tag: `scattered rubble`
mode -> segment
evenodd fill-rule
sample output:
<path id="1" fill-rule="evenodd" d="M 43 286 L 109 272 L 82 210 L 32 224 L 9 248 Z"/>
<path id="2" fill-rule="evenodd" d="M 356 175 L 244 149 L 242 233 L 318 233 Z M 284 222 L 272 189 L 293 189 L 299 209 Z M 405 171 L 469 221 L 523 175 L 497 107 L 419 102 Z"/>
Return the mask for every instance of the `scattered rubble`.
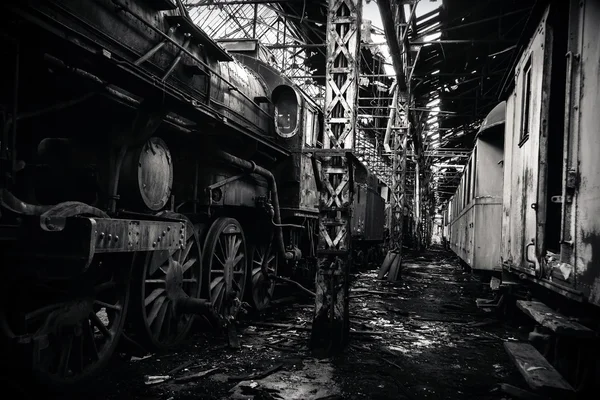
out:
<path id="1" fill-rule="evenodd" d="M 405 255 L 400 279 L 396 282 L 377 280 L 377 269 L 360 272 L 353 281 L 351 295 L 351 342 L 344 354 L 332 359 L 319 360 L 312 357 L 308 348 L 313 309 L 311 296 L 296 295 L 280 302 L 274 301 L 273 307 L 262 314 L 244 316 L 230 333 L 234 338 L 216 335 L 209 329 L 191 336 L 176 353 L 134 357 L 131 362 L 117 362 L 93 390 L 81 395 L 82 400 L 100 399 L 115 400 L 137 398 L 146 400 L 229 399 L 284 399 L 323 400 L 346 399 L 461 399 L 495 400 L 519 398 L 515 390 L 523 384 L 503 349 L 503 343 L 524 335 L 476 307 L 475 298 L 489 296 L 478 277 L 464 271 L 452 256 L 445 252 L 425 252 L 419 260 Z M 236 349 L 229 345 L 232 339 L 240 344 Z M 297 303 L 289 304 L 290 298 Z"/>

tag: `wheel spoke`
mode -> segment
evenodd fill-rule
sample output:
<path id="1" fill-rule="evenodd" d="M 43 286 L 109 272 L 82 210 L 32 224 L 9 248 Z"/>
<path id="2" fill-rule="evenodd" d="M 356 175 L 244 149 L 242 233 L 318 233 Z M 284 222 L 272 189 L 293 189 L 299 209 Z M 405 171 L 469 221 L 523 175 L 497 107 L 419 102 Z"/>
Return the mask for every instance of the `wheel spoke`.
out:
<path id="1" fill-rule="evenodd" d="M 188 256 L 194 242 L 193 240 L 189 240 L 187 243 L 186 248 L 182 256 L 181 256 L 179 261 L 182 262 L 187 259 Z"/>
<path id="2" fill-rule="evenodd" d="M 172 307 L 168 307 L 167 310 L 165 319 L 163 325 L 166 324 L 164 337 L 168 339 L 171 335 L 171 331 L 172 317 L 173 312 Z M 161 327 L 161 331 L 163 330 Z"/>
<path id="3" fill-rule="evenodd" d="M 92 322 L 99 330 L 104 336 L 108 338 L 112 337 L 112 334 L 95 313 L 90 313 L 90 318 Z"/>
<path id="4" fill-rule="evenodd" d="M 94 287 L 94 292 L 97 294 L 103 292 L 103 291 L 113 289 L 117 287 L 117 286 L 116 282 L 112 281 L 108 281 L 110 282 L 105 282 L 101 284 Z"/>
<path id="5" fill-rule="evenodd" d="M 151 324 L 156 328 L 152 330 L 155 332 L 156 337 L 160 337 L 160 334 L 162 330 L 165 318 L 166 313 L 168 308 L 168 304 L 167 302 L 163 302 L 158 313 L 158 317 L 154 320 L 155 324 Z"/>
<path id="6" fill-rule="evenodd" d="M 148 275 L 151 276 L 161 267 L 166 263 L 170 256 L 171 258 L 177 250 L 170 251 L 166 250 L 156 251 L 151 253 L 149 262 Z"/>
<path id="7" fill-rule="evenodd" d="M 219 259 L 219 257 L 216 253 L 215 251 L 214 255 L 214 259 L 215 257 L 219 263 L 223 266 L 225 266 L 226 257 L 223 261 L 220 257 Z"/>
<path id="8" fill-rule="evenodd" d="M 193 278 L 185 278 L 181 281 L 184 283 L 196 283 L 197 281 L 197 279 Z"/>
<path id="9" fill-rule="evenodd" d="M 43 307 L 29 313 L 25 314 L 25 320 L 28 321 L 35 319 L 41 316 L 45 316 L 49 313 L 53 311 L 66 305 L 68 303 L 59 303 Z"/>
<path id="10" fill-rule="evenodd" d="M 166 284 L 166 280 L 162 279 L 147 279 L 146 278 L 145 283 L 156 284 Z"/>
<path id="11" fill-rule="evenodd" d="M 86 326 L 84 334 L 88 337 L 90 343 L 89 347 L 92 352 L 91 357 L 92 355 L 92 361 L 96 361 L 99 360 L 99 354 L 98 349 L 96 345 L 95 338 L 92 327 L 89 322 L 90 321 L 84 321 L 84 325 Z"/>
<path id="12" fill-rule="evenodd" d="M 68 374 L 69 361 L 70 361 L 73 342 L 74 336 L 72 335 L 68 335 L 65 345 L 62 349 L 57 373 L 58 372 L 60 376 L 64 377 Z"/>
<path id="13" fill-rule="evenodd" d="M 182 273 L 184 273 L 193 265 L 198 261 L 197 258 L 193 257 L 194 258 L 191 258 L 184 263 L 182 267 Z"/>
<path id="14" fill-rule="evenodd" d="M 225 287 L 224 281 L 221 281 L 215 288 L 214 293 L 215 291 L 216 295 L 211 297 L 214 297 L 215 301 L 214 300 L 215 310 L 220 311 L 222 307 L 223 299 L 225 292 L 226 288 Z"/>
<path id="15" fill-rule="evenodd" d="M 245 255 L 241 254 L 237 256 L 236 257 L 232 263 L 232 268 L 238 265 L 238 263 L 245 257 L 243 256 Z M 243 266 L 242 267 L 243 269 Z"/>
<path id="16" fill-rule="evenodd" d="M 99 300 L 94 300 L 94 304 L 100 305 L 102 307 L 106 307 L 104 308 L 111 309 L 116 311 L 120 311 L 122 310 L 122 306 L 110 304 Z"/>
<path id="17" fill-rule="evenodd" d="M 233 242 L 232 247 L 231 255 L 237 255 L 241 244 L 242 244 L 242 241 L 237 239 L 239 238 L 236 236 L 234 236 L 232 242 Z"/>
<path id="18" fill-rule="evenodd" d="M 144 302 L 144 306 L 148 306 L 151 303 L 159 296 L 164 292 L 165 292 L 165 289 L 163 288 L 157 288 L 156 290 L 155 288 L 145 300 Z"/>
<path id="19" fill-rule="evenodd" d="M 163 303 L 164 303 L 167 298 L 166 296 L 161 296 L 155 301 L 151 311 L 149 315 L 148 316 L 148 325 L 151 325 L 154 320 L 157 316 Z"/>
<path id="20" fill-rule="evenodd" d="M 225 251 L 225 247 L 222 241 L 220 236 L 218 239 L 219 248 L 221 249 L 221 253 L 225 261 L 227 258 L 227 252 Z M 215 250 L 214 255 L 217 256 L 216 251 L 217 247 L 215 245 Z M 224 261 L 220 262 L 224 265 L 225 265 L 225 262 Z"/>
<path id="21" fill-rule="evenodd" d="M 215 278 L 211 283 L 210 287 L 211 293 L 214 288 L 215 288 L 217 284 L 221 283 L 224 279 L 224 277 L 222 276 L 218 276 L 220 277 Z"/>

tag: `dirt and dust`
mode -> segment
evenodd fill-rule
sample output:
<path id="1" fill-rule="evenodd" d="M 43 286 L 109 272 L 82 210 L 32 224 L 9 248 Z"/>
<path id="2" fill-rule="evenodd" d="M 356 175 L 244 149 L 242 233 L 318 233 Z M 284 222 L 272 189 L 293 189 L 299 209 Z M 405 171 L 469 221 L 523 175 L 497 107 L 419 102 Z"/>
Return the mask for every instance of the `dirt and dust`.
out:
<path id="1" fill-rule="evenodd" d="M 404 259 L 401 279 L 394 283 L 376 280 L 376 269 L 358 273 L 352 284 L 350 345 L 344 354 L 331 359 L 319 360 L 311 357 L 308 346 L 313 299 L 304 297 L 303 304 L 279 304 L 261 316 L 240 320 L 239 331 L 241 346 L 237 351 L 228 347 L 225 338 L 209 333 L 195 333 L 172 354 L 154 354 L 148 357 L 125 362 L 115 359 L 107 371 L 97 382 L 86 387 L 85 393 L 76 393 L 59 398 L 173 400 L 196 399 L 329 399 L 507 399 L 497 388 L 499 382 L 522 386 L 520 378 L 505 353 L 502 344 L 505 340 L 517 340 L 518 331 L 476 308 L 475 297 L 489 297 L 488 289 L 477 276 L 465 271 L 451 254 L 439 248 L 433 248 L 417 256 L 408 254 Z"/>

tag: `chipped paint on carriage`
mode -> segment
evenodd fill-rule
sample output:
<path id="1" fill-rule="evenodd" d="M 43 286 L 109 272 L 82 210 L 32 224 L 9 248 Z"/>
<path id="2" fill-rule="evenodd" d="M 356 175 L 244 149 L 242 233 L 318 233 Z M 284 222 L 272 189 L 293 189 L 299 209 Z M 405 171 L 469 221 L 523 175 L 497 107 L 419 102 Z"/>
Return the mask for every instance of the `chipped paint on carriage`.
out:
<path id="1" fill-rule="evenodd" d="M 579 15 L 579 33 L 581 37 L 579 41 L 579 64 L 575 61 L 574 79 L 578 73 L 580 78 L 573 81 L 579 86 L 573 93 L 579 101 L 573 103 L 570 143 L 576 156 L 572 163 L 579 177 L 573 199 L 573 227 L 575 248 L 570 262 L 575 264 L 575 285 L 589 302 L 600 306 L 600 162 L 598 155 L 600 147 L 600 42 L 597 38 L 600 34 L 600 2 L 587 0 L 575 8 Z"/>
<path id="2" fill-rule="evenodd" d="M 569 16 L 562 19 L 563 28 L 548 19 L 553 7 L 560 7 L 555 1 L 547 10 L 517 66 L 514 91 L 507 100 L 507 120 L 506 131 L 501 258 L 506 269 L 525 273 L 529 279 L 562 295 L 600 306 L 600 159 L 597 152 L 600 147 L 600 91 L 600 43 L 597 39 L 600 32 L 600 3 L 593 1 L 574 1 L 570 2 Z M 554 158 L 549 149 L 549 140 L 556 140 L 557 130 L 550 125 L 558 120 L 547 102 L 551 102 L 557 85 L 565 85 L 564 102 L 559 104 L 565 108 L 564 137 L 562 154 Z M 531 67 L 530 135 L 523 140 L 523 105 L 526 68 L 530 62 Z M 553 202 L 561 202 L 560 221 L 560 242 L 552 243 L 545 225 L 552 223 L 546 207 Z M 553 69 L 560 68 L 551 52 L 558 48 L 555 42 L 559 34 L 567 34 L 565 71 L 562 79 L 556 79 Z M 551 163 L 562 163 L 562 176 L 545 176 Z M 552 179 L 561 179 L 562 191 L 549 193 Z M 558 252 L 550 252 L 551 247 L 556 247 Z"/>

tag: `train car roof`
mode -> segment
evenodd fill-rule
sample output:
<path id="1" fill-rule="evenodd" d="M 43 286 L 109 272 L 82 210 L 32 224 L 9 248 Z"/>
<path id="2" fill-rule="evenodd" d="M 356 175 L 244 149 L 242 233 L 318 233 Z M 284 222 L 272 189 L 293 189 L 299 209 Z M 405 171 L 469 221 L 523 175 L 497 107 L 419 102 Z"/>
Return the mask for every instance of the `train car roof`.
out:
<path id="1" fill-rule="evenodd" d="M 477 134 L 478 137 L 483 134 L 487 131 L 494 127 L 505 123 L 506 101 L 502 101 L 491 110 L 485 118 L 482 123 Z"/>

